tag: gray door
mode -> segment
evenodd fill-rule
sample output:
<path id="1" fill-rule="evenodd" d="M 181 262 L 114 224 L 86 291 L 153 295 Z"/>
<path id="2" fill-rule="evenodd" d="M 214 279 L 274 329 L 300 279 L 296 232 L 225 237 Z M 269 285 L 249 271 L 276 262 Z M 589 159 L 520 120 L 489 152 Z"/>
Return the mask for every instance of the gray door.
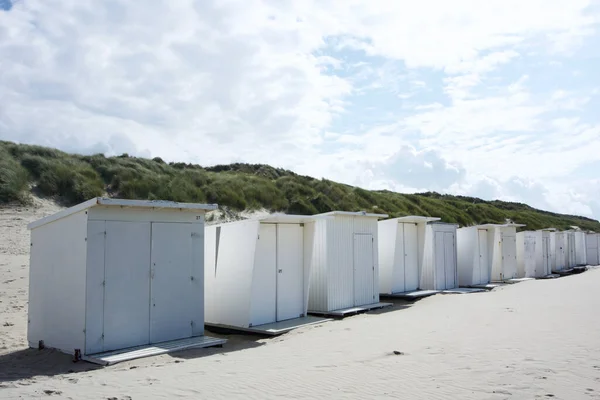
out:
<path id="1" fill-rule="evenodd" d="M 152 223 L 151 271 L 150 338 L 150 343 L 156 343 L 190 337 L 192 336 L 193 307 L 199 306 L 194 302 L 192 287 L 193 283 L 192 264 L 192 224 L 186 223 Z"/>
<path id="2" fill-rule="evenodd" d="M 300 317 L 304 312 L 304 294 L 303 227 L 299 224 L 277 224 L 277 298 L 276 302 L 277 306 L 277 321 L 281 321 Z"/>
<path id="3" fill-rule="evenodd" d="M 354 234 L 354 241 L 354 305 L 358 306 L 375 303 L 374 257 L 373 246 L 373 236 L 370 234 Z"/>
<path id="4" fill-rule="evenodd" d="M 104 351 L 107 351 L 148 344 L 150 340 L 149 324 L 150 318 L 150 237 L 151 227 L 149 222 L 128 222 L 106 221 L 105 256 L 105 281 L 103 322 L 104 340 Z"/>

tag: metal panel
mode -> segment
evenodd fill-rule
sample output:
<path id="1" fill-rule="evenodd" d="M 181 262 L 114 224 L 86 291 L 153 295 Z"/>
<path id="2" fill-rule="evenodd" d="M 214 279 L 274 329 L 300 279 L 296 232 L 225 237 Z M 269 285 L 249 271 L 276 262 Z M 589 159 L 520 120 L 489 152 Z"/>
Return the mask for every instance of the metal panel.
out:
<path id="1" fill-rule="evenodd" d="M 479 230 L 475 227 L 465 227 L 463 228 L 457 229 L 457 261 L 459 285 L 464 287 L 480 284 L 480 271 L 479 266 L 481 261 L 479 257 L 480 253 L 478 241 L 478 234 Z M 485 236 L 486 232 L 487 231 L 483 230 Z"/>
<path id="2" fill-rule="evenodd" d="M 260 222 L 256 220 L 249 220 L 209 226 L 205 226 L 204 249 L 205 253 L 204 284 L 205 295 L 204 300 L 205 319 L 206 323 L 244 327 L 248 327 L 252 319 L 251 311 L 252 305 L 264 298 L 263 281 L 255 277 L 254 269 L 256 264 L 255 259 L 259 235 Z M 219 231 L 218 254 L 217 259 L 217 235 Z M 274 279 L 274 269 L 269 276 Z"/>
<path id="3" fill-rule="evenodd" d="M 395 290 L 393 286 L 394 279 L 393 277 L 396 272 L 397 267 L 398 257 L 404 254 L 403 249 L 399 248 L 397 239 L 398 231 L 403 227 L 394 219 L 390 220 L 378 221 L 377 225 L 378 231 L 378 240 L 379 276 L 379 289 L 380 293 L 388 294 L 392 294 Z"/>
<path id="4" fill-rule="evenodd" d="M 327 279 L 328 285 L 327 297 L 328 303 L 327 311 L 335 310 L 354 306 L 354 268 L 353 263 L 354 223 L 354 218 L 350 216 L 336 216 L 334 220 L 327 221 L 327 271 L 328 275 Z"/>
<path id="5" fill-rule="evenodd" d="M 192 273 L 192 234 L 191 223 L 152 223 L 151 275 L 151 282 L 150 295 L 151 299 L 150 314 L 150 343 L 158 343 L 166 341 L 186 338 L 192 336 L 193 315 L 192 308 L 199 306 L 194 301 L 192 290 L 192 284 L 194 277 Z"/>
<path id="6" fill-rule="evenodd" d="M 501 232 L 502 252 L 502 272 L 501 279 L 503 280 L 512 279 L 516 278 L 517 267 L 516 258 L 516 232 L 515 232 L 509 228 L 504 228 L 507 229 L 503 232 Z"/>
<path id="7" fill-rule="evenodd" d="M 555 270 L 560 271 L 566 268 L 567 264 L 567 249 L 566 234 L 563 232 L 556 232 L 555 235 Z"/>
<path id="8" fill-rule="evenodd" d="M 443 289 L 451 289 L 456 287 L 457 277 L 456 278 L 456 271 L 455 234 L 451 232 L 444 232 L 444 260 L 445 284 Z"/>
<path id="9" fill-rule="evenodd" d="M 418 233 L 417 224 L 401 224 L 403 227 L 403 244 L 404 258 L 403 262 L 404 282 L 404 291 L 412 291 L 418 289 L 419 285 L 419 273 L 418 254 L 419 250 L 418 243 Z"/>
<path id="10" fill-rule="evenodd" d="M 486 284 L 490 282 L 490 266 L 489 261 L 488 238 L 488 231 L 479 229 L 477 231 L 477 245 L 478 251 L 476 255 L 478 264 L 477 284 Z"/>
<path id="11" fill-rule="evenodd" d="M 193 279 L 191 283 L 192 289 L 191 288 L 192 318 L 192 336 L 204 335 L 205 306 L 205 302 L 204 261 L 205 263 L 204 246 L 205 235 L 204 226 L 204 221 L 191 223 L 192 247 L 191 251 L 192 265 L 192 275 Z"/>
<path id="12" fill-rule="evenodd" d="M 31 236 L 28 318 L 27 339 L 30 346 L 37 348 L 40 340 L 44 341 L 45 346 L 73 354 L 74 349 L 85 350 L 85 327 L 86 301 L 85 297 L 86 279 L 86 250 L 87 218 L 85 210 L 32 229 Z"/>
<path id="13" fill-rule="evenodd" d="M 275 322 L 277 318 L 277 306 L 276 302 L 277 294 L 277 226 L 273 224 L 260 224 L 258 239 L 256 242 L 256 252 L 254 263 L 253 281 L 260 286 L 260 293 L 253 297 L 250 322 L 253 326 Z"/>
<path id="14" fill-rule="evenodd" d="M 316 311 L 328 311 L 328 289 L 329 285 L 328 262 L 328 251 L 327 232 L 328 220 L 319 220 L 314 223 L 314 236 L 312 249 L 312 253 L 310 261 L 310 281 L 308 295 L 308 309 Z"/>
<path id="15" fill-rule="evenodd" d="M 105 221 L 89 221 L 87 235 L 87 265 L 86 288 L 86 341 L 85 354 L 91 354 L 104 351 L 103 336 L 104 289 L 105 255 Z"/>
<path id="16" fill-rule="evenodd" d="M 298 224 L 277 224 L 277 321 L 281 321 L 300 317 L 305 313 L 304 306 L 303 240 L 303 227 Z"/>
<path id="17" fill-rule="evenodd" d="M 394 244 L 395 248 L 392 269 L 392 282 L 391 293 L 398 293 L 406 291 L 406 266 L 405 264 L 407 256 L 407 251 L 405 250 L 404 223 L 396 223 L 396 239 Z"/>
<path id="18" fill-rule="evenodd" d="M 375 272 L 374 261 L 374 240 L 372 234 L 354 234 L 354 306 L 360 306 L 375 303 L 375 281 L 374 276 Z"/>
<path id="19" fill-rule="evenodd" d="M 536 277 L 536 249 L 537 245 L 535 236 L 528 234 L 524 236 L 524 243 L 523 241 L 524 249 L 524 272 L 523 276 L 518 277 Z"/>
<path id="20" fill-rule="evenodd" d="M 599 251 L 599 241 L 600 235 L 593 233 L 587 233 L 586 236 L 586 260 L 588 265 L 595 266 L 600 264 Z"/>
<path id="21" fill-rule="evenodd" d="M 571 268 L 577 265 L 576 259 L 576 255 L 575 236 L 573 232 L 568 232 L 566 233 L 567 243 L 567 268 Z"/>
<path id="22" fill-rule="evenodd" d="M 434 255 L 434 271 L 433 273 L 435 281 L 435 285 L 434 290 L 439 290 L 444 288 L 446 282 L 445 271 L 445 250 L 444 239 L 445 233 L 436 231 L 434 234 L 435 241 L 434 248 L 435 248 Z"/>
<path id="23" fill-rule="evenodd" d="M 150 313 L 150 247 L 150 222 L 128 222 L 106 221 L 106 228 L 104 330 L 104 351 L 120 349 L 149 343 L 150 339 L 149 331 Z"/>
<path id="24" fill-rule="evenodd" d="M 538 277 L 542 277 L 551 274 L 551 266 L 550 237 L 546 232 L 542 232 L 542 260 L 541 269 L 538 273 Z"/>

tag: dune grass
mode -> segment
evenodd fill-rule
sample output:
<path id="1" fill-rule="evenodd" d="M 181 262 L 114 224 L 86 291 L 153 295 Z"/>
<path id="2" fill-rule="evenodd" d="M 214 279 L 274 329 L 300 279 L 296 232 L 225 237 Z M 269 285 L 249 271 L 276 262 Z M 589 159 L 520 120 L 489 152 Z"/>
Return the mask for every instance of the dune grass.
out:
<path id="1" fill-rule="evenodd" d="M 236 210 L 265 208 L 274 211 L 301 214 L 311 214 L 336 210 L 385 213 L 391 216 L 417 215 L 441 217 L 444 222 L 458 223 L 462 226 L 483 223 L 503 223 L 507 219 L 527 225 L 526 229 L 537 229 L 551 227 L 566 229 L 573 225 L 586 229 L 600 231 L 600 223 L 589 218 L 553 213 L 534 209 L 524 204 L 498 201 L 486 201 L 471 197 L 444 195 L 432 192 L 416 194 L 401 194 L 388 191 L 370 191 L 322 179 L 316 179 L 266 165 L 235 164 L 206 167 L 182 163 L 166 163 L 161 158 L 148 159 L 131 157 L 126 154 L 115 157 L 106 157 L 102 154 L 87 156 L 66 153 L 55 149 L 0 141 L 0 203 L 26 202 L 31 184 L 42 194 L 71 205 L 102 195 L 131 199 L 158 199 L 185 202 L 203 202 L 214 203 Z"/>

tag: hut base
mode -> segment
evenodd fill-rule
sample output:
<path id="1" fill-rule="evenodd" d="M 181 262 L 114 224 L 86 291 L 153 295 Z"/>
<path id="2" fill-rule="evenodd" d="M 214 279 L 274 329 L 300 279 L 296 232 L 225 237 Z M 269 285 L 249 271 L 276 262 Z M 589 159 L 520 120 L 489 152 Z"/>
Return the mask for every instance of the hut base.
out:
<path id="1" fill-rule="evenodd" d="M 214 324 L 205 322 L 205 327 L 212 328 L 216 331 L 223 331 L 227 333 L 234 332 L 244 332 L 272 336 L 277 336 L 298 328 L 306 326 L 318 324 L 323 322 L 330 321 L 330 319 L 311 316 L 307 316 L 278 322 L 254 326 L 245 328 L 221 324 Z"/>
<path id="2" fill-rule="evenodd" d="M 346 308 L 337 310 L 329 311 L 309 311 L 308 313 L 312 315 L 327 317 L 332 317 L 343 318 L 348 316 L 357 314 L 380 308 L 390 307 L 394 304 L 390 303 L 380 303 L 382 302 L 366 305 Z"/>
<path id="3" fill-rule="evenodd" d="M 226 343 L 226 339 L 215 338 L 207 336 L 197 336 L 199 337 L 188 338 L 141 346 L 84 356 L 83 355 L 82 360 L 101 365 L 112 365 L 120 362 L 169 353 L 195 348 L 219 347 Z"/>

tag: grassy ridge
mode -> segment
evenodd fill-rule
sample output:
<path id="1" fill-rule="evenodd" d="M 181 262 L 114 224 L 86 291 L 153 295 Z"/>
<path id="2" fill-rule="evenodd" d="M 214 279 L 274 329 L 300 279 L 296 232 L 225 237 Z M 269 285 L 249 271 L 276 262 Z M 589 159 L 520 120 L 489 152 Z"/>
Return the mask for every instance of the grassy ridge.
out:
<path id="1" fill-rule="evenodd" d="M 166 163 L 160 158 L 146 159 L 127 156 L 107 157 L 100 155 L 84 156 L 65 153 L 55 149 L 0 141 L 0 203 L 26 202 L 31 184 L 43 195 L 55 197 L 70 205 L 98 196 L 105 195 L 131 199 L 159 199 L 186 202 L 202 202 L 217 203 L 235 210 L 262 208 L 289 213 L 310 214 L 335 210 L 357 211 L 362 210 L 388 214 L 392 217 L 408 215 L 440 216 L 443 221 L 458 223 L 462 226 L 478 223 L 501 223 L 508 219 L 527 225 L 527 230 L 551 227 L 563 229 L 575 224 L 583 229 L 600 231 L 600 223 L 591 219 L 536 210 L 524 204 L 498 201 L 485 201 L 471 197 L 444 195 L 436 193 L 402 194 L 385 191 L 370 191 L 322 179 L 315 179 L 265 165 L 236 164 L 207 167 L 182 163 Z"/>

